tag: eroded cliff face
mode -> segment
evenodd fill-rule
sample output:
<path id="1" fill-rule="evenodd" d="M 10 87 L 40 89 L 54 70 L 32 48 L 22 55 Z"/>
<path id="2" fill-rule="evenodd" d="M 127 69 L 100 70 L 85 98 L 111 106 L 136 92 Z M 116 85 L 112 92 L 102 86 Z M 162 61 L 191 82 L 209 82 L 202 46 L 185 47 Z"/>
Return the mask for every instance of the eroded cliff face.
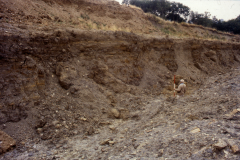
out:
<path id="1" fill-rule="evenodd" d="M 27 137 L 34 137 L 37 132 L 40 138 L 45 140 L 48 139 L 55 141 L 63 136 L 70 136 L 76 134 L 94 134 L 99 126 L 107 124 L 108 119 L 117 115 L 110 109 L 115 108 L 119 113 L 118 118 L 127 119 L 136 118 L 136 114 L 131 114 L 131 112 L 140 109 L 143 101 L 138 99 L 156 97 L 160 95 L 172 96 L 173 86 L 173 75 L 177 75 L 176 84 L 181 77 L 186 80 L 188 88 L 188 96 L 195 89 L 200 86 L 202 81 L 213 75 L 226 73 L 232 68 L 238 66 L 240 61 L 240 44 L 216 41 L 203 41 L 195 39 L 181 39 L 155 38 L 142 36 L 130 33 L 120 32 L 96 31 L 86 31 L 68 28 L 66 29 L 58 29 L 54 31 L 38 32 L 27 35 L 5 33 L 0 36 L 0 90 L 0 112 L 1 116 L 0 120 L 0 124 L 4 124 L 9 123 L 9 127 L 3 129 L 20 141 Z M 23 127 L 30 128 L 28 133 L 22 135 L 20 131 L 10 125 L 13 122 L 21 122 L 21 120 L 29 121 Z M 127 102 L 123 100 L 131 97 L 134 100 Z"/>

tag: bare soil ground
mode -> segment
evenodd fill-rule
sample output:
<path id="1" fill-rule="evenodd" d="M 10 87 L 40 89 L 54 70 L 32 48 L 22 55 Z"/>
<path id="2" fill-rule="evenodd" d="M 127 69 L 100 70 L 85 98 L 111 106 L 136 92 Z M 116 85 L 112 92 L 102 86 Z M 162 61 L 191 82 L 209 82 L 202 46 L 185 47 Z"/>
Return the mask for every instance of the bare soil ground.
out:
<path id="1" fill-rule="evenodd" d="M 76 3 L 69 1 L 61 1 L 57 3 L 53 1 L 3 1 L 1 11 L 0 64 L 0 129 L 16 140 L 16 147 L 11 151 L 1 155 L 0 159 L 168 159 L 239 159 L 240 146 L 239 141 L 239 78 L 240 48 L 237 36 L 197 27 L 189 27 L 200 32 L 199 35 L 208 33 L 220 37 L 219 40 L 193 38 L 189 35 L 181 37 L 179 29 L 171 32 L 175 35 L 167 35 L 160 31 L 155 33 L 149 31 L 150 27 L 155 28 L 160 24 L 137 8 L 122 6 L 115 2 L 103 1 L 80 1 Z M 187 92 L 185 96 L 177 99 L 173 96 L 173 78 L 175 74 L 177 85 L 180 79 L 185 79 L 187 86 Z M 161 27 L 183 28 L 189 26 L 164 22 Z M 95 28 L 88 25 L 97 20 L 107 25 L 100 25 Z M 79 15 L 83 24 L 71 24 Z M 139 26 L 144 24 L 149 27 L 147 31 Z M 30 6 L 24 8 L 23 3 Z M 45 13 L 42 19 L 40 13 Z"/>

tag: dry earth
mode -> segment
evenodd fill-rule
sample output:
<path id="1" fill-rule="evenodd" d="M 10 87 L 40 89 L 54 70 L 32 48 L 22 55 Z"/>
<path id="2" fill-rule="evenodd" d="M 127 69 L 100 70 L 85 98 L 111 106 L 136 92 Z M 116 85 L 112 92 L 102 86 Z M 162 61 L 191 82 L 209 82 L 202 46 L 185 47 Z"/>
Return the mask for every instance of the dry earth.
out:
<path id="1" fill-rule="evenodd" d="M 15 2 L 3 0 L 1 10 L 0 59 L 0 129 L 12 137 L 6 142 L 2 141 L 0 131 L 0 152 L 7 152 L 17 141 L 14 149 L 1 155 L 0 159 L 117 159 L 240 159 L 239 123 L 240 117 L 239 96 L 239 86 L 238 81 L 240 77 L 239 65 L 240 61 L 240 44 L 232 41 L 238 37 L 234 35 L 224 34 L 225 39 L 221 41 L 191 38 L 167 37 L 160 33 L 153 35 L 143 31 L 136 31 L 140 24 L 146 24 L 154 28 L 154 22 L 147 19 L 134 23 L 134 17 L 146 17 L 141 10 L 118 5 L 114 2 L 82 1 L 74 6 L 80 6 L 78 15 L 87 9 L 100 8 L 99 11 L 106 11 L 101 20 L 110 25 L 109 17 L 110 13 L 115 15 L 114 21 L 118 22 L 117 27 L 131 21 L 136 32 L 132 33 L 120 29 L 116 31 L 99 29 L 95 30 L 82 27 L 78 25 L 72 26 L 68 22 L 60 24 L 51 18 L 42 18 L 40 24 L 37 19 L 39 11 L 32 11 L 33 18 L 27 18 L 34 7 L 46 9 L 46 13 L 60 4 L 68 12 L 75 3 L 65 3 L 70 1 L 60 1 L 56 3 L 52 1 L 26 1 L 26 4 L 33 4 L 24 10 L 20 8 L 21 0 Z M 188 89 L 185 97 L 177 99 L 173 97 L 173 75 L 177 75 L 176 80 L 177 85 L 181 78 L 185 79 Z M 91 20 L 102 13 L 95 9 L 89 15 Z M 124 19 L 132 14 L 121 14 L 119 12 L 139 15 Z M 7 16 L 12 18 L 9 22 L 5 22 Z M 224 35 L 214 31 L 217 36 Z M 13 12 L 14 6 L 20 7 Z M 14 12 L 23 11 L 22 15 Z M 7 149 L 3 148 L 3 142 Z"/>

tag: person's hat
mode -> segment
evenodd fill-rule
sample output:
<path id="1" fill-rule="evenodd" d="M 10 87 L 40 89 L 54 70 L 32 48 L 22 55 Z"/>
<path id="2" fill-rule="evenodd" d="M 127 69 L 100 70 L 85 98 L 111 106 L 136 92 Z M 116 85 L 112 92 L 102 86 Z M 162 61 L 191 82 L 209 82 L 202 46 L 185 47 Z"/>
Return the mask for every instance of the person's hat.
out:
<path id="1" fill-rule="evenodd" d="M 181 79 L 180 82 L 184 83 L 184 79 Z"/>

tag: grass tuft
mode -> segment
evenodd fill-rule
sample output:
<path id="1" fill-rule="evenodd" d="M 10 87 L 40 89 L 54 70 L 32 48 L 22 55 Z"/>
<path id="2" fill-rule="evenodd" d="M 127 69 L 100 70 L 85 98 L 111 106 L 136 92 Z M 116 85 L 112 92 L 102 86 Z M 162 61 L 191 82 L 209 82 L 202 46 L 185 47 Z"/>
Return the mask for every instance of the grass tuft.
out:
<path id="1" fill-rule="evenodd" d="M 90 17 L 86 14 L 82 14 L 80 15 L 82 19 L 86 20 L 86 21 L 90 19 Z"/>

